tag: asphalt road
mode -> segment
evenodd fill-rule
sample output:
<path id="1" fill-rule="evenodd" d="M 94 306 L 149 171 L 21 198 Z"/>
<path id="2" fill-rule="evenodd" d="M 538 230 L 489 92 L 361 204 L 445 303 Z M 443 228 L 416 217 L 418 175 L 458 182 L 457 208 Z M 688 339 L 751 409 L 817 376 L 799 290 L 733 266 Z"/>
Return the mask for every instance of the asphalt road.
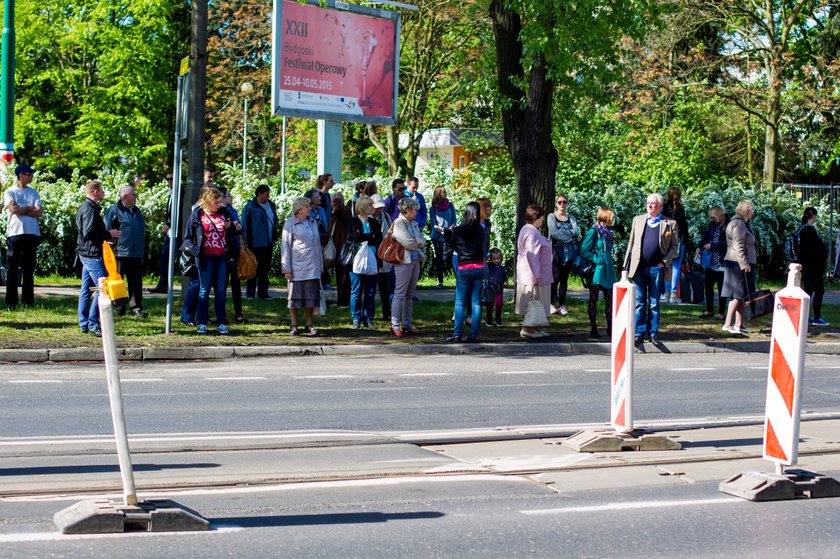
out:
<path id="1" fill-rule="evenodd" d="M 458 557 L 504 558 L 525 557 L 728 558 L 806 557 L 810 559 L 836 557 L 840 546 L 837 499 L 752 503 L 719 493 L 716 483 L 558 493 L 524 478 L 489 477 L 482 479 L 401 480 L 381 482 L 294 486 L 271 491 L 241 489 L 209 495 L 180 495 L 176 500 L 203 513 L 212 523 L 212 531 L 189 534 L 155 534 L 145 533 L 85 536 L 61 536 L 53 528 L 50 515 L 73 501 L 0 503 L 0 552 L 8 559 L 39 557 L 71 558 L 144 556 L 212 559 L 226 557 L 364 558 L 369 559 L 401 557 L 424 558 Z"/>
<path id="2" fill-rule="evenodd" d="M 144 363 L 123 365 L 121 372 L 129 433 L 158 433 L 324 429 L 395 431 L 468 428 L 544 424 L 606 422 L 609 408 L 608 356 L 563 356 L 551 357 L 452 356 L 396 357 L 320 357 L 261 359 L 197 363 Z M 767 356 L 757 354 L 637 355 L 634 382 L 636 420 L 762 415 L 765 397 Z M 0 436 L 11 437 L 98 434 L 112 433 L 104 371 L 102 364 L 42 365 L 7 365 L 0 373 Z M 840 367 L 835 356 L 812 355 L 807 358 L 802 409 L 806 411 L 833 411 L 840 408 Z"/>

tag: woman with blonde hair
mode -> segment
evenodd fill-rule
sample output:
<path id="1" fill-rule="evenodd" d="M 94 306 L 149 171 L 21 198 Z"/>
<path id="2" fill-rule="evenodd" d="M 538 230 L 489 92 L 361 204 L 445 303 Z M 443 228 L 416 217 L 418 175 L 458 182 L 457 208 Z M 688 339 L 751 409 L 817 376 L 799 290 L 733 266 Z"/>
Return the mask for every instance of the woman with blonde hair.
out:
<path id="1" fill-rule="evenodd" d="M 405 253 L 402 261 L 394 265 L 395 283 L 394 293 L 391 308 L 391 333 L 395 336 L 401 338 L 407 335 L 415 335 L 420 333 L 413 325 L 413 297 L 419 277 L 425 242 L 422 232 L 416 222 L 416 218 L 420 205 L 414 198 L 404 197 L 398 200 L 399 217 L 392 224 L 392 237 L 405 248 Z"/>
<path id="2" fill-rule="evenodd" d="M 743 330 L 743 310 L 744 302 L 749 295 L 756 291 L 756 284 L 754 266 L 756 262 L 755 236 L 747 226 L 755 211 L 755 205 L 749 200 L 741 200 L 737 206 L 736 213 L 730 220 L 726 228 L 727 249 L 724 258 L 724 284 L 720 295 L 731 299 L 728 305 L 726 318 L 722 330 L 734 334 L 741 334 Z"/>
<path id="3" fill-rule="evenodd" d="M 199 287 L 196 316 L 197 334 L 206 334 L 209 321 L 209 303 L 210 289 L 214 290 L 214 305 L 218 333 L 224 335 L 230 334 L 227 326 L 226 309 L 227 256 L 229 242 L 228 233 L 234 226 L 230 215 L 223 205 L 223 194 L 215 187 L 207 187 L 202 189 L 198 205 L 192 212 L 186 227 L 183 245 L 194 255 L 198 255 Z"/>
<path id="4" fill-rule="evenodd" d="M 587 232 L 581 247 L 580 255 L 596 264 L 594 273 L 589 289 L 588 315 L 591 328 L 589 337 L 595 339 L 600 337 L 596 326 L 596 313 L 599 294 L 603 294 L 606 312 L 607 337 L 610 337 L 612 332 L 612 287 L 616 280 L 616 275 L 612 251 L 615 243 L 615 237 L 613 228 L 614 218 L 614 211 L 605 207 L 600 207 L 596 213 L 595 223 Z"/>

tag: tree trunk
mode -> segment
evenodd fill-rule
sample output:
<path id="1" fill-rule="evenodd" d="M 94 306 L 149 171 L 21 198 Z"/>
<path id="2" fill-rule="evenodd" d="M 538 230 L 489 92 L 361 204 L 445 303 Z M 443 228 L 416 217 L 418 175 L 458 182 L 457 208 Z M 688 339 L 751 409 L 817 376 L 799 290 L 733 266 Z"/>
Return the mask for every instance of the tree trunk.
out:
<path id="1" fill-rule="evenodd" d="M 781 104 L 781 91 L 776 91 L 774 86 L 768 104 L 768 110 L 767 112 L 768 122 L 765 129 L 765 144 L 764 155 L 763 182 L 765 187 L 771 188 L 776 179 L 778 154 L 779 148 L 779 137 L 778 128 L 782 113 Z"/>
<path id="2" fill-rule="evenodd" d="M 398 176 L 400 169 L 399 163 L 400 161 L 400 155 L 398 145 L 398 134 L 395 126 L 385 126 L 386 143 L 383 144 L 378 135 L 374 126 L 369 123 L 366 127 L 369 138 L 374 145 L 384 158 L 388 167 L 389 176 L 394 177 Z"/>
<path id="3" fill-rule="evenodd" d="M 182 198 L 181 224 L 186 224 L 191 206 L 197 199 L 204 181 L 205 153 L 206 76 L 207 63 L 208 23 L 208 0 L 195 0 L 192 5 L 191 28 L 189 103 L 188 158 L 188 182 Z"/>
<path id="4" fill-rule="evenodd" d="M 548 76 L 548 70 L 544 57 L 540 57 L 531 67 L 526 92 L 515 84 L 526 78 L 521 61 L 523 53 L 519 37 L 523 28 L 519 14 L 506 7 L 504 0 L 492 0 L 490 6 L 496 45 L 496 56 L 499 87 L 502 98 L 502 118 L 505 143 L 512 157 L 517 189 L 517 235 L 524 223 L 525 209 L 532 204 L 539 205 L 548 212 L 552 210 L 555 191 L 558 157 L 551 138 L 553 97 L 555 84 Z"/>

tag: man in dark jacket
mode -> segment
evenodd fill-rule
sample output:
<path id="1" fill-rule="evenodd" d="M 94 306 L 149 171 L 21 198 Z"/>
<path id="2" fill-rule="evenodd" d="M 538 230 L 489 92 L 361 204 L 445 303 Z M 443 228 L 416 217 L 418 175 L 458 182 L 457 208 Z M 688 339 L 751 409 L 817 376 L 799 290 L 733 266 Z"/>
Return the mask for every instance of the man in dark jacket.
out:
<path id="1" fill-rule="evenodd" d="M 125 280 L 129 297 L 129 305 L 132 315 L 138 318 L 143 318 L 142 305 L 142 277 L 143 259 L 145 251 L 145 221 L 140 209 L 136 206 L 137 196 L 135 188 L 129 185 L 125 185 L 120 188 L 120 200 L 109 208 L 105 214 L 105 220 L 106 226 L 115 229 L 119 229 L 121 234 L 115 252 L 119 272 Z M 125 314 L 125 306 L 118 311 L 120 315 Z"/>
<path id="2" fill-rule="evenodd" d="M 101 336 L 98 305 L 98 291 L 90 291 L 94 288 L 98 288 L 99 279 L 107 276 L 102 253 L 102 243 L 120 238 L 120 231 L 116 229 L 108 230 L 101 216 L 102 209 L 98 203 L 104 198 L 104 191 L 99 181 L 91 180 L 85 186 L 86 198 L 77 212 L 76 218 L 77 236 L 77 257 L 82 266 L 82 280 L 78 306 L 78 321 L 82 332 Z"/>
<path id="3" fill-rule="evenodd" d="M 246 281 L 246 295 L 247 299 L 253 299 L 256 293 L 257 297 L 263 299 L 269 299 L 269 277 L 273 248 L 277 238 L 277 225 L 278 219 L 276 205 L 270 199 L 270 190 L 268 186 L 263 184 L 256 187 L 254 199 L 248 201 L 243 210 L 241 218 L 244 240 L 255 256 L 257 261 L 257 273 L 255 277 Z"/>

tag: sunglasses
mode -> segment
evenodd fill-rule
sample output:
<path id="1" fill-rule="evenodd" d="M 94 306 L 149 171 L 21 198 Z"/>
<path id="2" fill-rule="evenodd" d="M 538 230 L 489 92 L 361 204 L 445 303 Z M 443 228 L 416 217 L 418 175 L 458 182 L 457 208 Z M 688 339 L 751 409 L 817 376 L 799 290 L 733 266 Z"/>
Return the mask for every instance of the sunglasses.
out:
<path id="1" fill-rule="evenodd" d="M 559 205 L 568 205 L 569 201 L 567 200 L 558 200 L 557 203 Z"/>

